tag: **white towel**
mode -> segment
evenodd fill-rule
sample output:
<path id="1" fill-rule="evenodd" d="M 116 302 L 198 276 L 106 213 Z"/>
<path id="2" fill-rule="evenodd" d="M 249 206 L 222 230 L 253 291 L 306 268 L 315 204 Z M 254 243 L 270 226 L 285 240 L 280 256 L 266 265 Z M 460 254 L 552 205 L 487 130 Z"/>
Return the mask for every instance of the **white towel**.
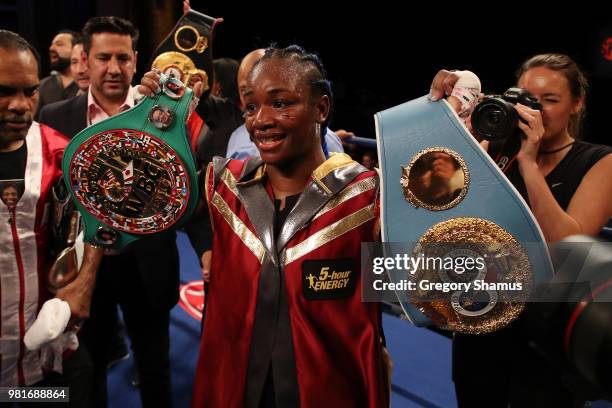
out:
<path id="1" fill-rule="evenodd" d="M 36 350 L 52 341 L 64 332 L 71 316 L 70 306 L 67 302 L 57 298 L 53 298 L 44 303 L 35 321 L 25 334 L 24 343 L 29 350 Z"/>
<path id="2" fill-rule="evenodd" d="M 62 334 L 47 344 L 41 347 L 40 352 L 40 358 L 42 366 L 46 369 L 54 371 L 63 374 L 63 364 L 62 366 L 64 352 L 67 350 L 77 350 L 79 343 L 76 333 L 72 331 L 69 331 Z"/>

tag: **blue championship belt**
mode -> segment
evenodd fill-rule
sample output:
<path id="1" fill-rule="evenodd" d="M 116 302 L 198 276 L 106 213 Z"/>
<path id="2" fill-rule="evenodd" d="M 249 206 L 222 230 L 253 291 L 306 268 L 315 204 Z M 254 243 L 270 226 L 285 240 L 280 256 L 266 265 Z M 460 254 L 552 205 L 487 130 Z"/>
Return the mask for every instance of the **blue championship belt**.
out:
<path id="1" fill-rule="evenodd" d="M 395 285 L 395 292 L 404 311 L 412 322 L 421 326 L 433 323 L 445 329 L 474 334 L 495 331 L 513 321 L 522 311 L 534 286 L 549 279 L 554 272 L 542 233 L 526 203 L 463 124 L 447 101 L 432 102 L 422 97 L 375 114 L 379 160 L 381 168 L 381 233 L 386 257 L 411 256 L 414 268 L 386 268 L 389 281 L 396 284 L 408 281 L 413 285 Z"/>
<path id="2" fill-rule="evenodd" d="M 135 107 L 89 127 L 75 136 L 65 149 L 62 165 L 64 180 L 83 218 L 84 228 L 84 241 L 114 249 L 120 249 L 137 239 L 172 228 L 178 227 L 193 212 L 199 199 L 196 168 L 186 134 L 185 122 L 197 103 L 191 90 L 183 85 L 179 80 L 162 74 L 160 84 L 162 91 L 152 98 L 145 97 Z"/>

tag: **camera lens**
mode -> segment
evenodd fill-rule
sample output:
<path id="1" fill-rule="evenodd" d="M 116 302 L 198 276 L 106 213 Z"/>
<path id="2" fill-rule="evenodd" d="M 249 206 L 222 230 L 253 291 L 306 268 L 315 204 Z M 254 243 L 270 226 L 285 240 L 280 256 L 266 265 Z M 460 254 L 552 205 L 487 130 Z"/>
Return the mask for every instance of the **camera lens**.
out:
<path id="1" fill-rule="evenodd" d="M 484 117 L 484 124 L 487 128 L 491 128 L 492 129 L 499 125 L 503 120 L 504 113 L 501 111 L 496 109 L 492 109 L 492 110 L 486 113 Z"/>
<path id="2" fill-rule="evenodd" d="M 517 113 L 511 104 L 499 98 L 491 97 L 493 98 L 486 98 L 479 104 L 475 108 L 471 118 L 473 128 L 476 134 L 480 137 L 487 140 L 498 140 L 503 139 L 514 134 L 518 117 Z"/>

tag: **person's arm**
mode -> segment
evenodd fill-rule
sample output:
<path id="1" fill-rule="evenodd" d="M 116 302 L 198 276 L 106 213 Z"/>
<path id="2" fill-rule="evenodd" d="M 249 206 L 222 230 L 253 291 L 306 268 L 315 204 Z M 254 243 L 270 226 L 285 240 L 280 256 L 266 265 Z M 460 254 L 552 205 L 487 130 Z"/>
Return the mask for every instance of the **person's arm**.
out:
<path id="1" fill-rule="evenodd" d="M 597 162 L 586 174 L 572 197 L 566 212 L 560 207 L 549 188 L 537 162 L 537 156 L 540 144 L 545 131 L 542 120 L 541 112 L 522 105 L 518 103 L 515 108 L 519 114 L 527 123 L 519 122 L 518 126 L 526 136 L 521 143 L 521 148 L 517 156 L 518 165 L 527 190 L 530 207 L 540 226 L 547 241 L 554 242 L 576 234 L 596 235 L 612 215 L 612 201 L 608 199 L 612 194 L 612 181 L 609 176 L 612 172 L 612 155 L 608 155 Z"/>
<path id="2" fill-rule="evenodd" d="M 612 172 L 612 155 L 607 155 L 588 171 L 571 200 L 566 213 L 556 201 L 541 172 L 536 162 L 519 162 L 519 169 L 524 180 L 527 191 L 531 209 L 541 228 L 547 241 L 554 242 L 576 234 L 596 235 L 612 215 L 612 201 L 606 198 L 612 196 L 612 183 L 610 179 Z"/>
<path id="3" fill-rule="evenodd" d="M 92 296 L 96 280 L 98 268 L 103 255 L 103 248 L 97 248 L 85 243 L 83 250 L 83 260 L 80 268 L 80 272 L 74 280 L 56 293 L 56 297 L 48 300 L 43 304 L 34 322 L 30 325 L 23 338 L 24 343 L 29 350 L 35 350 L 54 341 L 66 331 L 78 331 L 83 320 L 89 317 Z"/>
<path id="4" fill-rule="evenodd" d="M 212 228 L 210 224 L 206 206 L 201 206 L 202 214 L 198 210 L 192 219 L 195 221 L 190 221 L 186 227 L 186 230 L 190 238 L 193 247 L 199 257 L 203 267 L 202 272 L 204 280 L 207 281 L 210 275 L 210 269 L 212 233 Z M 151 70 L 144 74 L 141 83 L 138 87 L 138 92 L 145 96 L 152 97 L 160 90 L 159 82 L 160 76 L 158 71 Z M 202 83 L 199 82 L 194 85 L 193 89 L 195 97 L 199 99 L 202 94 Z M 189 11 L 189 3 L 187 0 L 184 4 L 185 12 Z"/>
<path id="5" fill-rule="evenodd" d="M 210 219 L 207 206 L 204 204 L 199 206 L 197 214 L 196 212 L 185 226 L 185 231 L 187 234 L 194 250 L 198 256 L 202 267 L 202 276 L 204 281 L 208 283 L 210 276 L 210 267 L 212 251 L 212 228 L 210 223 Z"/>
<path id="6" fill-rule="evenodd" d="M 95 285 L 98 269 L 104 253 L 104 249 L 100 247 L 95 247 L 89 244 L 85 244 L 84 248 L 83 261 L 78 274 L 74 281 L 62 288 L 56 293 L 56 297 L 65 301 L 69 304 L 71 312 L 71 322 L 76 323 L 89 317 L 91 299 Z"/>

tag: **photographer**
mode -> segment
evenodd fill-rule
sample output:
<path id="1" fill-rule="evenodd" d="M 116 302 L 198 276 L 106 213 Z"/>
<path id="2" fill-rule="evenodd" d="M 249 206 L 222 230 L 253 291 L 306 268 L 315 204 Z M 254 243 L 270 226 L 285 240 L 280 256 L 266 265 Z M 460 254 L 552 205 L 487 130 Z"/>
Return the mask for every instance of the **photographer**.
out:
<path id="1" fill-rule="evenodd" d="M 585 112 L 585 101 L 588 85 L 585 76 L 569 56 L 558 54 L 542 54 L 533 57 L 524 62 L 517 73 L 517 86 L 531 93 L 542 106 L 542 111 L 517 103 L 514 107 L 520 118 L 518 122 L 520 145 L 516 154 L 509 154 L 503 171 L 528 203 L 546 238 L 550 243 L 575 234 L 596 235 L 612 215 L 612 178 L 612 148 L 588 143 L 578 140 L 581 120 Z M 525 319 L 521 318 L 505 329 L 485 336 L 454 335 L 453 348 L 453 375 L 459 407 L 525 407 L 529 406 L 582 407 L 587 397 L 578 391 L 568 379 L 568 373 L 553 365 L 528 345 Z M 458 78 L 457 74 L 443 70 L 434 77 L 430 99 L 436 100 L 450 93 Z M 505 154 L 511 141 L 489 143 L 488 152 L 495 159 Z"/>

